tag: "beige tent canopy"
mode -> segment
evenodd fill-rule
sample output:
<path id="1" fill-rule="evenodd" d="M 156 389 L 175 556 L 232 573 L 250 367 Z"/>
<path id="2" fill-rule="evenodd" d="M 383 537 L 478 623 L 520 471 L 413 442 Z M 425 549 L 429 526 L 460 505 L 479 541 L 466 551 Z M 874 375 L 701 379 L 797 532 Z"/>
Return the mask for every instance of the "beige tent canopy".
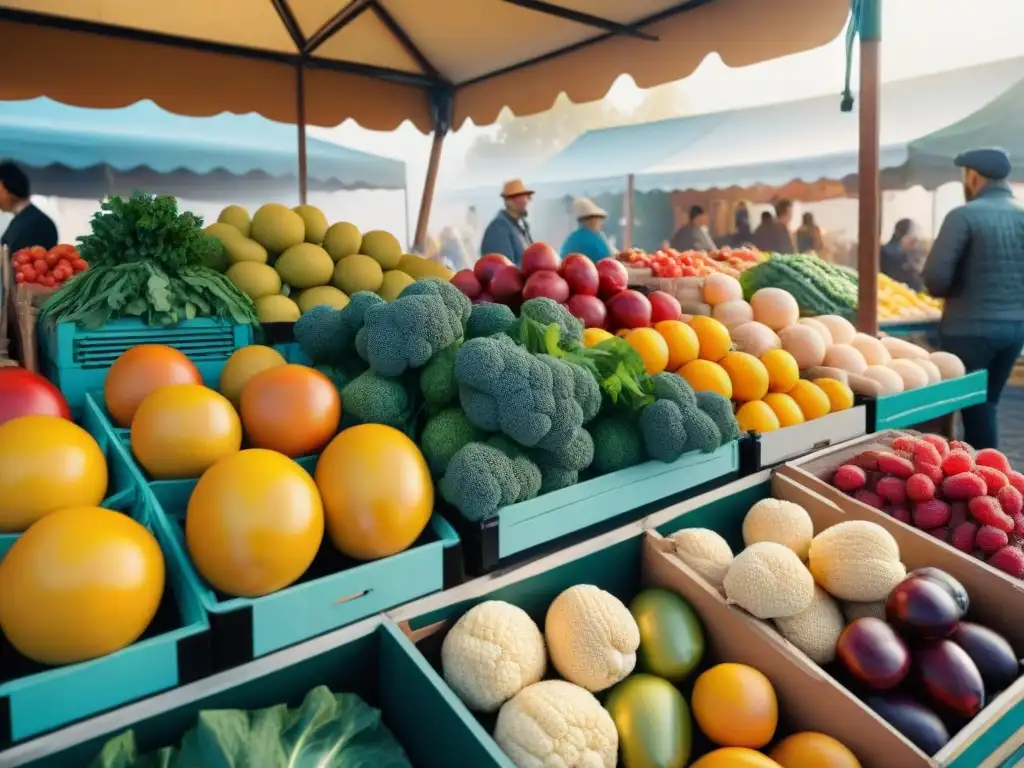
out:
<path id="1" fill-rule="evenodd" d="M 336 126 L 350 117 L 369 129 L 391 130 L 407 119 L 425 131 L 437 131 L 417 235 L 423 237 L 443 134 L 467 119 L 488 125 L 505 105 L 521 116 L 547 110 L 561 91 L 578 103 L 602 98 L 619 75 L 628 72 L 639 86 L 648 87 L 688 76 L 708 54 L 716 51 L 729 66 L 742 66 L 826 44 L 839 34 L 849 14 L 849 0 L 556 0 L 389 0 L 0 0 L 0 100 L 45 96 L 82 107 L 120 107 L 148 97 L 169 111 L 191 116 L 254 112 L 281 121 L 305 125 Z M 305 156 L 300 149 L 300 177 L 305 175 Z"/>

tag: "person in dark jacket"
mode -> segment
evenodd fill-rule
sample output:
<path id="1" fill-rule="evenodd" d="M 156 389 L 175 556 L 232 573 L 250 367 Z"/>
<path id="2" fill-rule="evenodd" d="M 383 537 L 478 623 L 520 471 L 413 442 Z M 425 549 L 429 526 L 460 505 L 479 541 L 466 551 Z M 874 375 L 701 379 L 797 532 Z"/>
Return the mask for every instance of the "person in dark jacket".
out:
<path id="1" fill-rule="evenodd" d="M 705 251 L 715 251 L 716 246 L 708 230 L 708 216 L 702 207 L 696 204 L 690 208 L 688 222 L 679 228 L 672 237 L 670 243 L 671 247 L 678 251 L 688 251 L 692 250 Z"/>
<path id="2" fill-rule="evenodd" d="M 501 195 L 504 202 L 504 207 L 489 224 L 484 233 L 480 248 L 480 255 L 495 253 L 503 255 L 517 265 L 521 265 L 523 251 L 533 242 L 527 221 L 527 209 L 534 193 L 525 186 L 522 180 L 516 179 L 508 182 L 504 185 Z"/>
<path id="3" fill-rule="evenodd" d="M 1015 199 L 1007 180 L 1012 170 L 1009 155 L 998 147 L 965 151 L 954 160 L 961 169 L 966 203 L 954 209 L 945 217 L 923 270 L 923 280 L 930 294 L 945 300 L 940 330 L 941 348 L 960 357 L 968 371 L 988 370 L 988 397 L 986 403 L 963 409 L 964 439 L 977 449 L 998 447 L 997 408 L 1001 394 L 1024 347 L 1024 208 Z"/>
<path id="4" fill-rule="evenodd" d="M 56 227 L 51 219 L 30 201 L 31 191 L 28 176 L 15 164 L 3 161 L 0 165 L 0 211 L 15 214 L 0 239 L 0 245 L 6 245 L 11 253 L 34 246 L 40 246 L 48 250 L 57 245 L 58 236 Z"/>
<path id="5" fill-rule="evenodd" d="M 739 201 L 735 206 L 733 210 L 733 227 L 730 235 L 729 244 L 732 248 L 740 248 L 752 244 L 754 235 L 751 227 L 749 206 L 746 201 Z"/>
<path id="6" fill-rule="evenodd" d="M 760 251 L 768 253 L 791 254 L 796 252 L 794 241 L 789 229 L 789 225 L 792 214 L 792 202 L 787 199 L 780 199 L 775 204 L 775 217 L 766 220 L 762 216 L 762 222 L 755 233 L 754 244 Z"/>
<path id="7" fill-rule="evenodd" d="M 901 219 L 896 223 L 892 237 L 880 250 L 880 269 L 882 273 L 916 291 L 921 291 L 925 290 L 924 282 L 920 273 L 913 263 L 911 251 L 917 239 L 916 229 L 911 219 Z"/>
<path id="8" fill-rule="evenodd" d="M 809 253 L 813 252 L 820 256 L 824 256 L 824 244 L 822 234 L 819 226 L 817 225 L 811 212 L 807 212 L 803 214 L 801 227 L 797 230 L 796 237 L 796 248 L 798 253 Z"/>

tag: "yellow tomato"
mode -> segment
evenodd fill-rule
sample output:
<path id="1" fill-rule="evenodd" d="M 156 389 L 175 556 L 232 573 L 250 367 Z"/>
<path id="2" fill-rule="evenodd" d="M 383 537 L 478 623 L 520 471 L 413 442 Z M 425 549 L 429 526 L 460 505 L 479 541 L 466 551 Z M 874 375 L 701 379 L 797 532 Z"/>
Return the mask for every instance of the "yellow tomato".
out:
<path id="1" fill-rule="evenodd" d="M 588 348 L 596 345 L 606 340 L 614 337 L 610 332 L 600 328 L 592 327 L 585 329 L 583 336 L 583 346 Z"/>
<path id="2" fill-rule="evenodd" d="M 18 538 L 0 564 L 0 627 L 11 644 L 23 655 L 42 664 L 59 665 L 80 662 L 110 654 L 136 641 L 153 620 L 162 598 L 165 581 L 165 565 L 159 544 L 146 528 L 123 513 L 94 507 L 79 507 L 60 510 L 40 519 Z"/>

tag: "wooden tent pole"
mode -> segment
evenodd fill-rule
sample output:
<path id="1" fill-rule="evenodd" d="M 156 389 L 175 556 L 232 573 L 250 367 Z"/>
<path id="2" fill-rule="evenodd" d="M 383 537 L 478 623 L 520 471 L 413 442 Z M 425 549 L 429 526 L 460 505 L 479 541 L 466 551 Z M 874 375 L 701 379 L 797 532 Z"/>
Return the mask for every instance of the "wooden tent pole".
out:
<path id="1" fill-rule="evenodd" d="M 635 189 L 635 178 L 634 174 L 628 174 L 627 179 L 626 190 L 623 202 L 624 220 L 623 241 L 623 250 L 630 250 L 633 246 L 633 227 L 634 211 Z"/>
<path id="2" fill-rule="evenodd" d="M 308 181 L 306 134 L 306 109 L 304 85 L 304 64 L 300 60 L 296 67 L 297 79 L 297 124 L 298 158 L 299 202 L 303 205 L 307 204 Z"/>
<path id="3" fill-rule="evenodd" d="M 859 186 L 858 270 L 859 280 L 857 317 L 859 330 L 873 336 L 878 334 L 878 289 L 881 199 L 879 166 L 880 144 L 879 119 L 881 82 L 880 70 L 881 20 L 881 0 L 861 0 L 860 29 L 859 157 L 858 176 Z"/>
<path id="4" fill-rule="evenodd" d="M 415 234 L 414 250 L 422 254 L 424 249 L 432 204 L 445 136 L 450 131 L 453 117 L 454 95 L 453 87 L 447 86 L 437 86 L 430 91 L 431 113 L 434 127 L 433 138 Z"/>

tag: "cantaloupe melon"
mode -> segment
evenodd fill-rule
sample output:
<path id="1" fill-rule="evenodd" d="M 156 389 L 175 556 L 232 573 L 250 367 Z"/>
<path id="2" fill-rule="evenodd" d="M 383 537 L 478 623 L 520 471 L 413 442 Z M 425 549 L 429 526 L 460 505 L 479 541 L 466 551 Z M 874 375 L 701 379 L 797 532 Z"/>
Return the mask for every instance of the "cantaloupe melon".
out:
<path id="1" fill-rule="evenodd" d="M 833 343 L 840 344 L 850 344 L 856 334 L 856 330 L 852 324 L 847 320 L 837 315 L 824 315 L 814 318 L 828 330 L 832 337 Z"/>
<path id="2" fill-rule="evenodd" d="M 703 302 L 713 307 L 726 302 L 743 299 L 743 290 L 737 278 L 721 273 L 713 273 L 705 279 L 702 292 Z"/>
<path id="3" fill-rule="evenodd" d="M 869 366 L 874 365 L 886 365 L 892 360 L 891 356 L 882 343 L 875 337 L 862 333 L 857 333 L 851 343 L 852 346 L 860 352 Z"/>
<path id="4" fill-rule="evenodd" d="M 783 347 L 780 337 L 771 329 L 759 322 L 751 321 L 730 329 L 731 338 L 737 349 L 760 358 L 768 351 Z"/>
<path id="5" fill-rule="evenodd" d="M 928 378 L 928 384 L 935 384 L 942 381 L 942 376 L 940 370 L 936 364 L 929 359 L 922 359 L 912 358 L 911 362 L 924 370 Z"/>
<path id="6" fill-rule="evenodd" d="M 897 373 L 901 378 L 903 382 L 904 390 L 907 391 L 927 386 L 929 382 L 927 374 L 923 368 L 910 359 L 895 359 L 890 363 L 888 367 Z"/>
<path id="7" fill-rule="evenodd" d="M 773 330 L 778 331 L 789 326 L 796 324 L 799 318 L 799 307 L 795 299 L 789 292 L 779 288 L 768 287 L 760 289 L 754 293 L 750 300 L 755 320 L 764 324 Z"/>
<path id="8" fill-rule="evenodd" d="M 793 356 L 801 370 L 822 365 L 825 359 L 826 347 L 822 337 L 811 327 L 804 325 L 797 324 L 781 330 L 779 334 L 783 348 Z"/>
<path id="9" fill-rule="evenodd" d="M 938 351 L 930 354 L 929 358 L 938 368 L 942 376 L 943 380 L 962 377 L 967 373 L 964 365 L 960 358 L 950 353 L 942 351 Z"/>
<path id="10" fill-rule="evenodd" d="M 837 602 L 823 589 L 816 584 L 812 601 L 806 610 L 793 617 L 775 619 L 775 625 L 781 635 L 807 655 L 813 661 L 821 665 L 829 664 L 835 659 L 837 642 L 845 626 L 844 617 Z"/>
<path id="11" fill-rule="evenodd" d="M 849 344 L 836 343 L 830 346 L 826 350 L 823 362 L 825 366 L 838 368 L 853 374 L 862 375 L 868 364 L 864 357 L 856 348 Z"/>
<path id="12" fill-rule="evenodd" d="M 913 358 L 922 359 L 927 359 L 930 355 L 924 348 L 900 338 L 885 336 L 880 341 L 890 354 L 893 359 L 909 359 Z"/>
<path id="13" fill-rule="evenodd" d="M 809 607 L 814 595 L 814 581 L 809 571 L 793 551 L 784 545 L 768 541 L 762 541 L 747 547 L 735 557 L 725 577 L 723 584 L 728 602 L 737 605 L 759 619 L 785 618 L 798 615 Z"/>
<path id="14" fill-rule="evenodd" d="M 817 584 L 837 599 L 859 602 L 869 602 L 885 599 L 896 585 L 906 577 L 906 570 L 900 559 L 899 547 L 893 536 L 878 524 L 862 520 L 849 520 L 837 524 L 816 535 L 810 544 L 808 566 Z"/>
<path id="15" fill-rule="evenodd" d="M 816 331 L 822 338 L 826 346 L 830 345 L 835 342 L 830 332 L 826 326 L 814 318 L 801 318 L 798 322 L 798 324 L 807 326 Z"/>
<path id="16" fill-rule="evenodd" d="M 750 305 L 742 299 L 733 299 L 713 305 L 711 316 L 730 329 L 749 322 L 753 320 L 753 311 Z"/>
<path id="17" fill-rule="evenodd" d="M 888 366 L 874 365 L 869 365 L 863 373 L 864 376 L 876 382 L 881 386 L 883 395 L 891 395 L 900 393 L 904 391 L 904 386 L 902 377 L 894 370 Z"/>

